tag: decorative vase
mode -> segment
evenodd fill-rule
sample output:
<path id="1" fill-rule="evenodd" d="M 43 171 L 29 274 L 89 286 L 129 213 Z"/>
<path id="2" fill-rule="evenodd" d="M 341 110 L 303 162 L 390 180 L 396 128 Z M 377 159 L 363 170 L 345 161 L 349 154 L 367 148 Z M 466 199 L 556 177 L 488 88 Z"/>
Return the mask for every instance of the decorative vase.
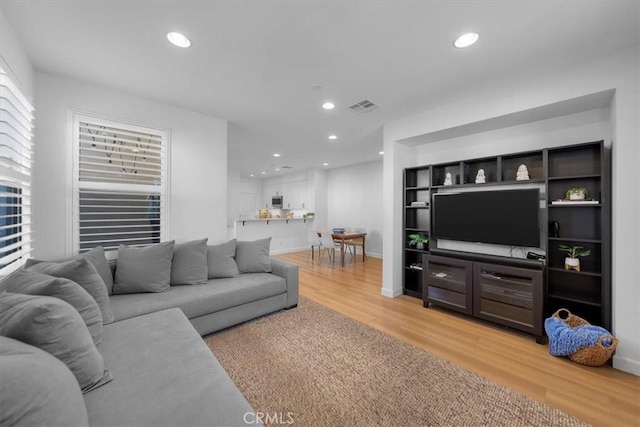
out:
<path id="1" fill-rule="evenodd" d="M 417 242 L 416 245 L 416 249 L 420 250 L 424 250 L 424 243 L 422 242 Z"/>
<path id="2" fill-rule="evenodd" d="M 580 200 L 584 200 L 585 198 L 585 194 L 581 192 L 582 193 L 570 193 L 569 196 L 569 200 L 579 201 Z"/>
<path id="3" fill-rule="evenodd" d="M 580 271 L 580 261 L 578 258 L 574 258 L 566 257 L 565 260 L 565 270 L 571 270 Z"/>

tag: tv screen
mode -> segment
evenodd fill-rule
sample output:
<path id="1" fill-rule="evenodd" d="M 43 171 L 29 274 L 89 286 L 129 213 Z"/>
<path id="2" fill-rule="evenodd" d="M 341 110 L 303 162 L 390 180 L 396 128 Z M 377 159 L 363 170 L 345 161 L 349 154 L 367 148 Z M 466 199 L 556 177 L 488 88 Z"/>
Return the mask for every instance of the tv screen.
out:
<path id="1" fill-rule="evenodd" d="M 540 234 L 539 223 L 539 189 L 520 189 L 518 190 L 481 191 L 455 193 L 439 193 L 433 195 L 432 211 L 431 237 L 438 239 L 442 239 L 499 244 L 516 246 L 539 247 L 539 238 Z"/>

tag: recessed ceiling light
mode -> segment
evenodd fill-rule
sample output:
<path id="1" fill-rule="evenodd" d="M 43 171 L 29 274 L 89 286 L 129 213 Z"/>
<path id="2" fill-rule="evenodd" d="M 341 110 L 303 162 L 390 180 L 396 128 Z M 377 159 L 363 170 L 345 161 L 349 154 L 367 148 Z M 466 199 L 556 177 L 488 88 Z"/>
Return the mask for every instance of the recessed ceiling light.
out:
<path id="1" fill-rule="evenodd" d="M 280 154 L 279 153 L 275 153 L 274 152 L 273 157 L 280 157 Z"/>
<path id="2" fill-rule="evenodd" d="M 454 46 L 457 48 L 465 48 L 470 46 L 477 42 L 479 38 L 479 37 L 478 33 L 473 32 L 469 32 L 458 37 L 454 42 Z"/>
<path id="3" fill-rule="evenodd" d="M 329 138 L 327 139 L 332 140 L 336 140 L 338 137 L 335 135 L 331 135 L 327 137 Z"/>
<path id="4" fill-rule="evenodd" d="M 250 177 L 254 177 L 254 174 L 250 174 Z"/>
<path id="5" fill-rule="evenodd" d="M 169 32 L 167 35 L 167 39 L 174 45 L 179 47 L 186 48 L 190 46 L 191 42 L 189 38 L 183 34 L 178 32 Z"/>
<path id="6" fill-rule="evenodd" d="M 274 170 L 279 171 L 280 171 L 280 168 L 277 168 Z"/>
<path id="7" fill-rule="evenodd" d="M 326 163 L 321 164 L 324 166 L 328 166 L 329 164 L 325 162 Z"/>
<path id="8" fill-rule="evenodd" d="M 263 171 L 260 173 L 265 174 L 266 174 L 266 171 Z"/>
<path id="9" fill-rule="evenodd" d="M 383 155 L 384 153 L 384 151 L 379 151 L 378 153 L 379 155 Z"/>
<path id="10" fill-rule="evenodd" d="M 330 110 L 334 108 L 335 108 L 335 104 L 331 102 L 327 101 L 322 106 L 323 109 Z"/>

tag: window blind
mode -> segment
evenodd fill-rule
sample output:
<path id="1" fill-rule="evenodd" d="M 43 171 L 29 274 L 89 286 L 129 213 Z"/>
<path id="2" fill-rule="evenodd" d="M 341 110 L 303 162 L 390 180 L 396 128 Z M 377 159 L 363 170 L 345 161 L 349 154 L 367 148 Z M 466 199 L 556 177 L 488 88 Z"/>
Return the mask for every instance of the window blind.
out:
<path id="1" fill-rule="evenodd" d="M 98 118 L 74 114 L 75 178 L 76 189 L 74 193 L 74 242 L 76 250 L 83 252 L 97 246 L 103 246 L 107 251 L 117 249 L 119 245 L 142 246 L 160 242 L 166 230 L 166 152 L 166 133 L 162 131 Z"/>
<path id="2" fill-rule="evenodd" d="M 0 66 L 0 277 L 20 267 L 24 262 L 31 249 L 31 180 L 33 121 L 33 114 L 34 108 L 2 68 Z"/>

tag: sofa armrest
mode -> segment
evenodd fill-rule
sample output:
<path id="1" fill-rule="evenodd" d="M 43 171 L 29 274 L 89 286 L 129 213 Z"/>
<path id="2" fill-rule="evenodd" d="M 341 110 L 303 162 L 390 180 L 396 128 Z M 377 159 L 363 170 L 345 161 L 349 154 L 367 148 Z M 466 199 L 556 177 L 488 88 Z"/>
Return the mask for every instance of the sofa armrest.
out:
<path id="1" fill-rule="evenodd" d="M 272 258 L 272 273 L 285 279 L 287 287 L 287 308 L 295 307 L 298 303 L 298 265 L 276 258 Z"/>

